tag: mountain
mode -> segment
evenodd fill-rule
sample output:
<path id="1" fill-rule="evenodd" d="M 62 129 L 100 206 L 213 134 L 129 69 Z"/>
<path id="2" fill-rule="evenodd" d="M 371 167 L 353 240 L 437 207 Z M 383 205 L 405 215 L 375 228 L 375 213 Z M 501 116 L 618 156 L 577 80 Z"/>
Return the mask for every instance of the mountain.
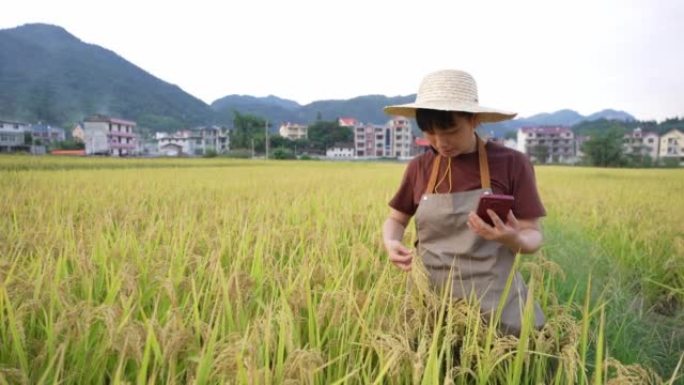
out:
<path id="1" fill-rule="evenodd" d="M 542 126 L 546 125 L 559 126 L 575 126 L 585 122 L 604 120 L 608 121 L 615 120 L 625 122 L 636 122 L 635 118 L 626 112 L 608 109 L 584 116 L 573 110 L 565 109 L 550 113 L 544 113 L 538 114 L 525 118 L 519 118 L 503 122 L 484 124 L 481 130 L 492 135 L 499 137 L 504 135 L 508 132 L 515 131 L 521 127 L 530 126 Z"/>
<path id="2" fill-rule="evenodd" d="M 352 117 L 364 123 L 384 124 L 391 118 L 382 111 L 385 106 L 398 104 L 409 103 L 415 101 L 415 95 L 389 97 L 382 95 L 365 95 L 346 100 L 331 100 L 317 101 L 303 106 L 301 113 L 302 117 L 307 121 L 314 121 L 319 115 L 324 120 L 331 120 L 340 117 Z"/>
<path id="3" fill-rule="evenodd" d="M 586 117 L 586 120 L 591 121 L 602 119 L 611 120 L 617 120 L 627 122 L 634 121 L 636 120 L 633 116 L 628 113 L 621 111 L 610 109 L 604 109 L 604 110 L 594 113 Z"/>
<path id="4" fill-rule="evenodd" d="M 245 95 L 228 95 L 228 96 L 218 99 L 210 105 L 213 110 L 217 121 L 232 127 L 232 123 L 234 115 L 233 111 L 237 111 L 243 114 L 249 114 L 262 117 L 273 123 L 272 127 L 277 128 L 281 122 L 300 122 L 298 112 L 301 107 L 297 102 L 270 95 L 266 97 L 257 97 Z"/>
<path id="5" fill-rule="evenodd" d="M 213 102 L 211 106 L 215 111 L 231 108 L 264 108 L 275 107 L 293 111 L 298 109 L 302 106 L 294 101 L 280 98 L 276 96 L 272 95 L 265 97 L 257 97 L 246 95 L 228 95 Z"/>
<path id="6" fill-rule="evenodd" d="M 28 24 L 16 28 L 0 30 L 0 119 L 40 122 L 54 125 L 68 127 L 94 113 L 104 114 L 137 121 L 139 126 L 162 131 L 170 131 L 202 124 L 214 123 L 232 126 L 234 110 L 259 116 L 268 120 L 275 131 L 282 122 L 309 124 L 319 119 L 334 120 L 339 117 L 352 117 L 364 123 L 383 124 L 390 118 L 382 112 L 383 106 L 413 102 L 415 95 L 389 97 L 382 95 L 366 95 L 344 100 L 321 100 L 304 105 L 272 95 L 261 97 L 242 95 L 229 95 L 213 102 L 210 106 L 174 85 L 157 78 L 111 51 L 96 45 L 84 43 L 61 27 L 43 24 Z M 632 122 L 635 118 L 624 111 L 604 110 L 585 117 L 575 111 L 566 109 L 484 126 L 482 130 L 500 136 L 524 126 L 535 125 L 575 125 L 581 122 L 605 119 Z"/>
<path id="7" fill-rule="evenodd" d="M 213 112 L 208 105 L 174 85 L 157 78 L 105 48 L 83 42 L 60 27 L 43 24 L 28 24 L 16 28 L 0 30 L 0 117 L 31 122 L 39 121 L 67 127 L 94 113 L 101 113 L 137 121 L 140 126 L 153 128 L 174 129 L 213 121 Z"/>
<path id="8" fill-rule="evenodd" d="M 551 113 L 545 113 L 537 114 L 527 118 L 520 119 L 521 123 L 539 125 L 573 125 L 585 119 L 581 114 L 573 110 L 568 109 L 564 109 Z"/>
<path id="9" fill-rule="evenodd" d="M 233 115 L 233 110 L 260 116 L 274 123 L 274 132 L 281 122 L 289 122 L 307 124 L 315 121 L 319 117 L 323 120 L 334 120 L 339 117 L 352 117 L 363 123 L 384 124 L 389 118 L 382 111 L 383 106 L 407 103 L 415 101 L 415 95 L 389 97 L 381 95 L 373 95 L 361 96 L 346 100 L 328 100 L 318 101 L 302 106 L 293 101 L 272 96 L 261 98 L 243 95 L 230 95 L 215 101 L 211 105 L 217 114 L 217 120 L 230 125 Z M 564 109 L 550 113 L 542 113 L 527 117 L 496 123 L 483 124 L 482 131 L 496 136 L 503 136 L 506 132 L 515 131 L 521 127 L 551 125 L 573 126 L 583 122 L 598 120 L 616 120 L 628 122 L 637 121 L 633 116 L 625 112 L 608 109 L 584 116 L 573 110 Z"/>
<path id="10" fill-rule="evenodd" d="M 373 95 L 361 96 L 346 100 L 328 100 L 318 101 L 302 106 L 293 101 L 272 96 L 263 98 L 241 95 L 230 95 L 214 101 L 211 105 L 217 115 L 217 120 L 224 122 L 232 121 L 233 110 L 263 117 L 274 123 L 289 122 L 306 124 L 316 121 L 319 117 L 323 120 L 334 120 L 340 117 L 353 117 L 362 122 L 367 123 L 383 124 L 390 118 L 382 112 L 382 108 L 386 105 L 407 103 L 414 101 L 416 95 L 390 97 L 379 95 Z"/>

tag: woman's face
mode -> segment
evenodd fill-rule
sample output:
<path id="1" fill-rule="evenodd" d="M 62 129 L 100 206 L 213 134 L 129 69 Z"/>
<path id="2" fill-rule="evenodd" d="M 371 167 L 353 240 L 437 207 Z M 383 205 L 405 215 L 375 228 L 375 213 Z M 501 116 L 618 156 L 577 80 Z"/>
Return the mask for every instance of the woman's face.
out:
<path id="1" fill-rule="evenodd" d="M 467 117 L 457 116 L 455 119 L 455 124 L 451 127 L 424 133 L 429 142 L 437 151 L 442 157 L 452 157 L 467 153 L 474 151 L 476 141 L 474 132 L 477 122 L 475 115 L 471 118 Z"/>

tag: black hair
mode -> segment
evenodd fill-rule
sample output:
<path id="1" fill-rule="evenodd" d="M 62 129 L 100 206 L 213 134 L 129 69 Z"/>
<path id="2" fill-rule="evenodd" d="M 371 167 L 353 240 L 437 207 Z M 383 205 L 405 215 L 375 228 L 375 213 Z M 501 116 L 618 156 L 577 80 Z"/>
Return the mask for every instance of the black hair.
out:
<path id="1" fill-rule="evenodd" d="M 416 109 L 415 117 L 418 125 L 421 131 L 430 133 L 436 131 L 448 129 L 454 125 L 455 125 L 457 117 L 470 118 L 474 115 L 473 113 L 457 111 L 447 111 L 428 109 Z"/>

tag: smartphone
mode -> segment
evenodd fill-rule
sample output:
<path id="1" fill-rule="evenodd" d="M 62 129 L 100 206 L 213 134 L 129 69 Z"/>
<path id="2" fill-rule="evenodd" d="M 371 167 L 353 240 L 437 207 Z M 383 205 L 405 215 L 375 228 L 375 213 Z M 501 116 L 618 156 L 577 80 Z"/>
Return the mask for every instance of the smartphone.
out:
<path id="1" fill-rule="evenodd" d="M 493 222 L 487 212 L 487 208 L 493 210 L 501 220 L 505 223 L 508 216 L 508 212 L 512 209 L 514 201 L 514 197 L 510 195 L 498 194 L 483 194 L 480 198 L 477 210 L 476 212 L 478 216 L 491 226 L 494 226 Z"/>

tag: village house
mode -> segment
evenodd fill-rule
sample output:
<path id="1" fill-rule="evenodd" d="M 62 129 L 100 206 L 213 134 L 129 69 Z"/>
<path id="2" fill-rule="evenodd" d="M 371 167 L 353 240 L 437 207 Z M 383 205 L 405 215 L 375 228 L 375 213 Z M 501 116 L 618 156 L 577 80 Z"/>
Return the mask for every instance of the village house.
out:
<path id="1" fill-rule="evenodd" d="M 667 161 L 670 159 L 674 162 L 678 161 L 680 165 L 684 165 L 684 133 L 677 129 L 672 129 L 660 137 L 659 154 L 660 161 Z"/>
<path id="2" fill-rule="evenodd" d="M 516 150 L 518 149 L 517 142 L 515 139 L 509 138 L 497 137 L 491 136 L 487 138 L 488 143 L 489 142 L 493 142 L 502 145 L 502 146 Z"/>
<path id="3" fill-rule="evenodd" d="M 326 149 L 326 157 L 336 159 L 353 159 L 355 156 L 355 151 L 354 144 L 350 142 L 346 143 L 334 143 L 333 146 Z"/>
<path id="4" fill-rule="evenodd" d="M 26 142 L 26 133 L 30 133 L 30 126 L 25 123 L 10 121 L 4 121 L 0 120 L 0 152 L 30 151 L 30 144 Z"/>
<path id="5" fill-rule="evenodd" d="M 575 146 L 575 137 L 573 132 L 569 127 L 559 126 L 541 126 L 537 127 L 525 127 L 518 129 L 517 136 L 517 150 L 526 154 L 533 160 L 543 163 L 553 162 L 554 163 L 573 163 L 577 160 Z"/>
<path id="6" fill-rule="evenodd" d="M 653 132 L 644 131 L 639 127 L 630 132 L 625 133 L 623 137 L 623 145 L 624 153 L 629 156 L 649 156 L 651 159 L 656 160 L 659 154 L 659 145 L 660 143 L 658 134 Z"/>
<path id="7" fill-rule="evenodd" d="M 413 146 L 413 136 L 410 121 L 402 117 L 395 117 L 387 122 L 384 126 L 369 124 L 361 124 L 354 119 L 350 118 L 340 119 L 340 125 L 345 124 L 356 124 L 352 127 L 354 134 L 354 145 L 356 157 L 363 158 L 373 158 L 388 157 L 402 159 L 407 159 L 414 155 Z"/>
<path id="8" fill-rule="evenodd" d="M 304 125 L 295 124 L 293 123 L 287 122 L 280 125 L 279 132 L 280 136 L 292 140 L 307 139 L 308 135 L 308 126 Z"/>
<path id="9" fill-rule="evenodd" d="M 59 127 L 56 127 L 45 124 L 39 123 L 31 125 L 31 132 L 34 144 L 38 144 L 47 145 L 51 143 L 63 141 L 67 138 L 66 137 L 65 130 Z"/>
<path id="10" fill-rule="evenodd" d="M 82 125 L 80 123 L 76 125 L 72 131 L 72 136 L 74 140 L 78 142 L 85 143 L 85 132 L 83 129 Z"/>
<path id="11" fill-rule="evenodd" d="M 85 149 L 87 155 L 129 156 L 136 154 L 138 138 L 134 131 L 136 123 L 132 121 L 100 115 L 94 115 L 84 120 L 83 125 Z"/>
<path id="12" fill-rule="evenodd" d="M 192 130 L 182 130 L 172 134 L 158 132 L 155 136 L 157 142 L 158 154 L 166 156 L 200 156 L 208 154 L 209 152 L 220 153 L 228 152 L 230 140 L 226 129 L 216 126 L 208 126 L 206 127 L 199 127 Z"/>
<path id="13" fill-rule="evenodd" d="M 430 150 L 431 146 L 431 145 L 428 139 L 423 137 L 418 137 L 416 138 L 415 138 L 412 144 L 412 148 L 411 152 L 413 156 L 419 155 L 424 153 Z"/>

